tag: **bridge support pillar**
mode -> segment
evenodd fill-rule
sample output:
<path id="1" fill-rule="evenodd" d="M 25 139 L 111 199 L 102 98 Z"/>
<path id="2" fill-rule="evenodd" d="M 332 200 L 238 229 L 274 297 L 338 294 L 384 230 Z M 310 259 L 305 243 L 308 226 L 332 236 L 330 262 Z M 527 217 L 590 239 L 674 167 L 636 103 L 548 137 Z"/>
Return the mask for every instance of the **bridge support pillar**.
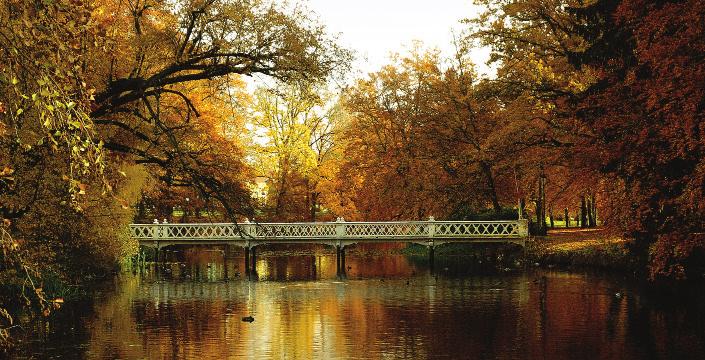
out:
<path id="1" fill-rule="evenodd" d="M 346 274 L 345 255 L 345 248 L 341 246 L 340 251 L 340 272 L 341 276 L 344 276 Z"/>
<path id="2" fill-rule="evenodd" d="M 340 247 L 341 246 L 337 245 L 335 247 L 335 273 L 336 275 L 340 275 Z"/>
<path id="3" fill-rule="evenodd" d="M 165 250 L 160 246 L 156 246 L 155 249 L 155 268 L 157 273 L 161 273 L 163 271 L 165 259 L 166 253 L 165 255 Z"/>
<path id="4" fill-rule="evenodd" d="M 245 272 L 248 273 L 250 272 L 250 247 L 248 246 L 247 245 L 244 249 L 245 263 Z"/>
<path id="5" fill-rule="evenodd" d="M 256 247 L 252 246 L 254 247 L 251 247 L 251 271 L 254 273 L 256 273 Z"/>
<path id="6" fill-rule="evenodd" d="M 434 270 L 435 260 L 435 246 L 433 245 L 429 245 L 428 247 L 428 251 L 429 267 L 431 270 L 432 271 Z"/>
<path id="7" fill-rule="evenodd" d="M 336 271 L 338 276 L 344 276 L 346 271 L 345 264 L 345 250 L 344 246 L 340 245 L 336 246 L 336 267 L 337 271 Z"/>
<path id="8" fill-rule="evenodd" d="M 248 276 L 248 279 L 253 279 L 257 277 L 256 272 L 256 246 L 247 246 L 244 248 L 245 252 L 245 271 Z"/>
<path id="9" fill-rule="evenodd" d="M 229 280 L 228 261 L 228 254 L 230 249 L 230 245 L 227 244 L 223 246 L 223 267 L 224 271 L 223 275 L 225 280 Z"/>

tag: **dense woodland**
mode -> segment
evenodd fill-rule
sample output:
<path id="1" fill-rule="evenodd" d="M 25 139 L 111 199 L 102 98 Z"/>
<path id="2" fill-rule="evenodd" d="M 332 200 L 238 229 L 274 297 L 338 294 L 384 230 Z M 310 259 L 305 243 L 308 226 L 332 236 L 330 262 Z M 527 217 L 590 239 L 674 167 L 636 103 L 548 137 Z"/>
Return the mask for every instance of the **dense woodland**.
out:
<path id="1" fill-rule="evenodd" d="M 26 309 L 47 314 L 84 283 L 105 278 L 138 250 L 127 234 L 127 223 L 164 218 L 171 222 L 206 221 L 323 221 L 343 217 L 350 220 L 486 219 L 516 218 L 519 209 L 532 220 L 532 231 L 539 236 L 558 219 L 573 226 L 601 225 L 630 239 L 630 249 L 649 279 L 701 279 L 705 270 L 704 201 L 705 1 L 599 0 L 480 0 L 487 10 L 480 18 L 465 20 L 465 32 L 454 41 L 455 55 L 447 57 L 420 44 L 375 72 L 354 80 L 347 76 L 354 54 L 341 47 L 304 4 L 232 0 L 162 1 L 158 0 L 1 0 L 0 5 L 0 281 L 0 341 Z M 479 77 L 468 55 L 473 46 L 490 46 L 496 77 Z"/>

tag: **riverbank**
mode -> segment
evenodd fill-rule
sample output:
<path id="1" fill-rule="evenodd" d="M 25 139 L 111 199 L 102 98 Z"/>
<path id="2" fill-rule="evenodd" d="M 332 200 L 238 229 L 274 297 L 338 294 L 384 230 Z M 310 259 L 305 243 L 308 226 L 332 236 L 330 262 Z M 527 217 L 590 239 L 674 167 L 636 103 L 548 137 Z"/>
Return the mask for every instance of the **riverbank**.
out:
<path id="1" fill-rule="evenodd" d="M 507 244 L 487 244 L 480 246 L 473 244 L 448 244 L 437 247 L 435 252 L 436 256 L 467 256 L 478 261 L 495 263 L 497 267 L 502 268 L 512 267 L 516 268 L 521 267 L 525 264 L 549 268 L 591 268 L 633 273 L 637 269 L 637 265 L 631 257 L 627 248 L 628 240 L 614 235 L 602 229 L 576 229 L 560 229 L 550 230 L 547 236 L 533 237 L 527 240 L 525 249 L 520 249 L 517 245 Z M 396 252 L 408 255 L 425 255 L 427 251 L 424 246 L 416 245 L 411 245 Z"/>
<path id="2" fill-rule="evenodd" d="M 637 265 L 630 255 L 627 248 L 628 240 L 610 233 L 602 229 L 557 229 L 549 231 L 548 235 L 543 237 L 533 237 L 527 244 L 526 252 L 528 261 L 541 266 L 554 267 L 586 267 L 631 272 L 637 270 Z"/>

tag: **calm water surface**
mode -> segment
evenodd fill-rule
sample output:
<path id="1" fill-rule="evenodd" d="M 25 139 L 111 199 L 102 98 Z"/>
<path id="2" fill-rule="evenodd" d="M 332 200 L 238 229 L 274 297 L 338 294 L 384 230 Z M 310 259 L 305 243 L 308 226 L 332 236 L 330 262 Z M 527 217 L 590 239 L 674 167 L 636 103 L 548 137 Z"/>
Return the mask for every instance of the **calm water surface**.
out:
<path id="1" fill-rule="evenodd" d="M 705 358 L 705 304 L 701 298 L 675 304 L 651 298 L 623 280 L 577 273 L 529 271 L 484 275 L 469 270 L 461 258 L 436 259 L 435 272 L 428 269 L 425 259 L 391 255 L 375 257 L 347 256 L 347 276 L 337 276 L 335 255 L 293 255 L 260 254 L 257 259 L 257 274 L 247 277 L 241 255 L 224 258 L 221 251 L 198 251 L 173 254 L 180 262 L 172 264 L 166 270 L 122 275 L 93 301 L 66 305 L 49 323 L 37 327 L 31 339 L 21 344 L 23 358 L 151 359 L 397 359 L 449 358 L 456 359 L 674 359 Z M 245 316 L 254 316 L 252 324 L 241 320 Z"/>

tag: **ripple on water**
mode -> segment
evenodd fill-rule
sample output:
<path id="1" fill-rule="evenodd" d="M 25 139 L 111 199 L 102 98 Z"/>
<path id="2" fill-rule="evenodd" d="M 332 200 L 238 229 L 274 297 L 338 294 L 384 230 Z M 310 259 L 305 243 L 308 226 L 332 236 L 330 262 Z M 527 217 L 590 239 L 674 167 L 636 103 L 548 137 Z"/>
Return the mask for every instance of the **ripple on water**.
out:
<path id="1" fill-rule="evenodd" d="M 335 272 L 335 256 L 261 256 L 258 262 L 256 281 L 248 281 L 247 276 L 229 277 L 243 268 L 239 259 L 219 260 L 207 254 L 183 265 L 176 264 L 170 273 L 119 277 L 114 291 L 105 293 L 90 306 L 83 304 L 67 304 L 23 351 L 38 357 L 89 358 L 281 359 L 286 358 L 354 359 L 407 358 L 597 359 L 684 358 L 705 357 L 704 313 L 698 305 L 649 302 L 629 284 L 603 277 L 561 272 L 538 272 L 485 275 L 474 275 L 470 272 L 432 274 L 419 261 L 400 256 L 365 258 L 347 257 L 346 263 L 358 271 L 340 277 Z M 242 322 L 244 316 L 254 316 L 254 322 Z M 366 265 L 379 268 L 362 270 Z"/>

